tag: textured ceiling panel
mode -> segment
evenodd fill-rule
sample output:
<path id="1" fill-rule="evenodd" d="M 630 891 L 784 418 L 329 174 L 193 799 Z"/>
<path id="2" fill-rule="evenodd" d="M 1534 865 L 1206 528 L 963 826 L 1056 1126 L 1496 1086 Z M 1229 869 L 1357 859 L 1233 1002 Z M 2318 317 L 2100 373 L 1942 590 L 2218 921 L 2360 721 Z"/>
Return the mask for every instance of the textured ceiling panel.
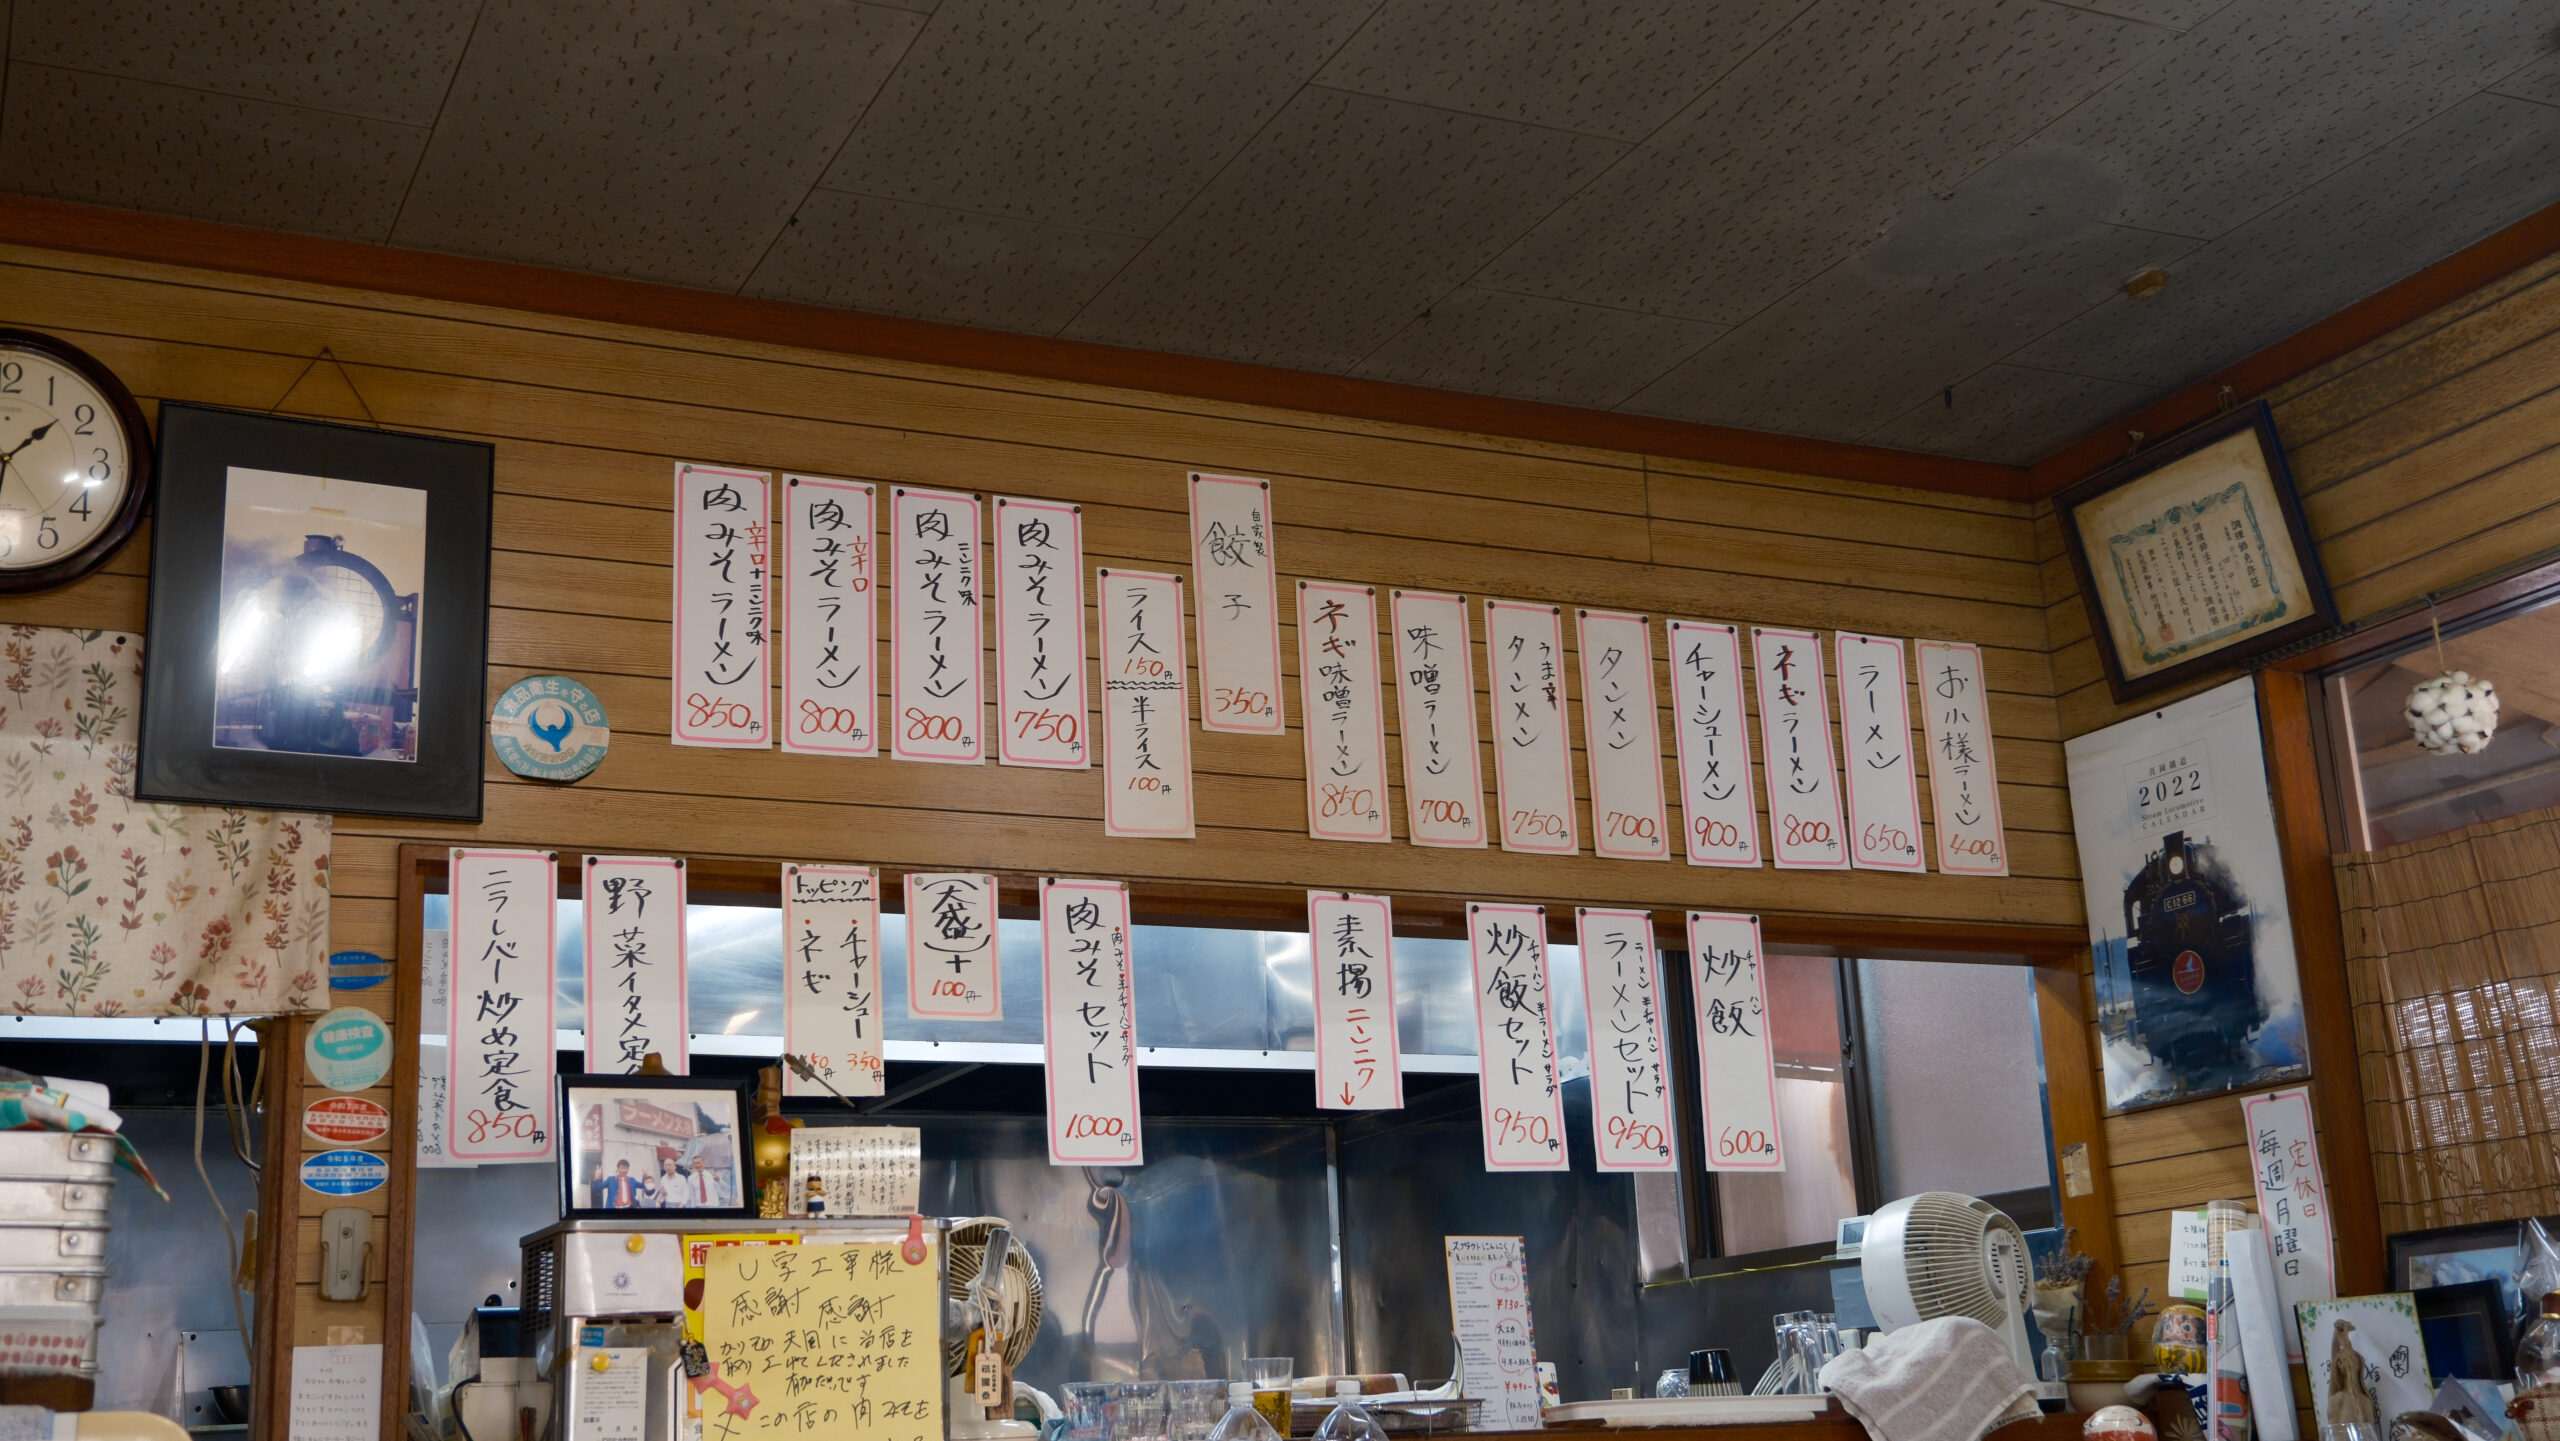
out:
<path id="1" fill-rule="evenodd" d="M 2560 105 L 2560 56 L 2554 56 L 2526 66 L 2501 80 L 2493 89 L 2496 93 L 2546 104 Z"/>
<path id="2" fill-rule="evenodd" d="M 1981 458 L 2023 465 L 2043 459 L 2117 417 L 2137 410 L 2154 392 L 2146 387 L 2002 364 L 1990 366 L 1951 386 L 1951 400 L 1943 395 L 1923 401 L 1864 437 L 1871 443 L 1896 448 Z"/>
<path id="3" fill-rule="evenodd" d="M 1067 322 L 1145 243 L 1136 239 L 820 189 L 810 197 L 746 287 L 753 294 L 831 306 L 1022 331 L 1051 332 Z"/>
<path id="4" fill-rule="evenodd" d="M 2234 0 L 2052 0 L 2056 3 L 2101 14 L 2136 20 L 2180 31 L 2190 30 Z"/>
<path id="5" fill-rule="evenodd" d="M 1467 287 L 1444 298 L 1369 356 L 1358 373 L 1378 379 L 1555 403 L 1610 408 L 1721 334 L 1722 326 Z"/>
<path id="6" fill-rule="evenodd" d="M 17 4 L 9 40 L 14 59 L 420 126 L 432 124 L 470 30 L 477 5 L 420 3 L 416 0 L 83 0 L 77 3 Z"/>

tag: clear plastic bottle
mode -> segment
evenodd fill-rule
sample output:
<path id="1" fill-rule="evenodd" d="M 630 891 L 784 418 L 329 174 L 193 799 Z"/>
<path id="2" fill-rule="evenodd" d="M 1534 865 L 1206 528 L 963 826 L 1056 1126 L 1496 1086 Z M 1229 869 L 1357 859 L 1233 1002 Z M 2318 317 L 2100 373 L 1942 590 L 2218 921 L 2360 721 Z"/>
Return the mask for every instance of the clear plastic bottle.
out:
<path id="1" fill-rule="evenodd" d="M 1336 1382 L 1337 1404 L 1315 1431 L 1316 1441 L 1384 1441 L 1384 1432 L 1359 1402 L 1360 1386 L 1357 1380 L 1343 1379 Z"/>
<path id="2" fill-rule="evenodd" d="M 2560 1385 L 2560 1292 L 2550 1292 L 2541 1298 L 2538 1316 L 2525 1331 L 2516 1348 L 2517 1387 L 2520 1392 L 2539 1386 Z"/>
<path id="3" fill-rule="evenodd" d="M 1228 1409 L 1209 1434 L 1209 1441 L 1280 1441 L 1279 1436 L 1254 1406 L 1254 1388 L 1252 1382 L 1230 1382 L 1227 1391 Z"/>

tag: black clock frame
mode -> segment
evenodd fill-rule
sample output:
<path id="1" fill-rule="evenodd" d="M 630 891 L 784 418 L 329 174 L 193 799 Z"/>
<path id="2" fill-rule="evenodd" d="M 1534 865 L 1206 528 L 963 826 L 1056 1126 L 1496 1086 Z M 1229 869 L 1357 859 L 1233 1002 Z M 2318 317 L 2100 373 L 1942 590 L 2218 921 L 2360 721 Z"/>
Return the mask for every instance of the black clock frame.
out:
<path id="1" fill-rule="evenodd" d="M 15 569 L 0 568 L 0 594 L 40 590 L 75 580 L 97 569 L 134 533 L 152 490 L 154 439 L 131 392 L 111 370 L 77 346 L 38 332 L 0 327 L 0 347 L 40 352 L 86 378 L 105 398 L 126 435 L 128 448 L 126 488 L 105 528 L 82 547 L 47 565 Z"/>

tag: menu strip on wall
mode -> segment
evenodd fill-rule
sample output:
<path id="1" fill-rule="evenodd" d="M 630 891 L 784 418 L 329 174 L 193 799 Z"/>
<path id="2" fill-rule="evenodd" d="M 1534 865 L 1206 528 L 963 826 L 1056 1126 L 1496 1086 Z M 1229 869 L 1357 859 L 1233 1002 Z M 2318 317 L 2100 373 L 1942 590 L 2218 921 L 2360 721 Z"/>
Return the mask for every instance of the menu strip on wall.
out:
<path id="1" fill-rule="evenodd" d="M 1084 732 L 1087 723 L 1081 510 L 1080 506 L 999 496 L 995 502 L 999 759 L 1005 765 L 1083 769 L 1089 764 Z"/>
<path id="2" fill-rule="evenodd" d="M 2008 865 L 1995 756 L 1979 647 L 1965 643 L 1919 640 L 1916 649 L 1940 871 L 1953 875 L 2006 876 Z"/>
<path id="3" fill-rule="evenodd" d="M 1783 1139 L 1778 1115 L 1759 922 L 1757 916 L 1693 911 L 1687 914 L 1700 1067 L 1702 1122 L 1708 1170 L 1784 1171 Z"/>
<path id="4" fill-rule="evenodd" d="M 829 1095 L 876 1096 L 884 1091 L 879 892 L 877 870 L 865 866 L 785 864 L 782 869 L 784 1051 L 802 1058 L 825 1084 L 803 1079 L 788 1065 L 782 1069 L 786 1097 Z"/>
<path id="5" fill-rule="evenodd" d="M 582 880 L 587 1071 L 597 1074 L 627 1074 L 637 1071 L 647 1055 L 656 1052 L 669 1075 L 689 1074 L 686 934 L 686 874 L 683 861 L 666 858 L 588 856 Z"/>
<path id="6" fill-rule="evenodd" d="M 1313 890 L 1308 895 L 1317 1103 L 1322 1110 L 1395 1110 L 1403 1105 L 1392 959 L 1392 910 L 1387 897 Z"/>
<path id="7" fill-rule="evenodd" d="M 771 745 L 767 722 L 769 680 L 765 668 L 770 543 L 768 477 L 763 473 L 678 463 L 674 470 L 674 644 L 671 741 L 677 745 L 758 749 Z"/>
<path id="8" fill-rule="evenodd" d="M 1808 631 L 1755 627 L 1756 684 L 1761 716 L 1765 776 L 1775 865 L 1782 869 L 1847 869 L 1850 865 L 1843 826 L 1818 634 Z"/>
<path id="9" fill-rule="evenodd" d="M 903 760 L 977 764 L 984 762 L 983 643 L 978 607 L 980 504 L 975 496 L 893 486 L 891 519 L 892 711 L 889 728 L 892 755 Z"/>
<path id="10" fill-rule="evenodd" d="M 1860 868 L 1925 872 L 1916 767 L 1911 751 L 1911 728 L 1905 647 L 1901 640 L 1842 631 L 1835 638 L 1843 749 L 1847 768 L 1847 831 L 1853 864 Z"/>
<path id="11" fill-rule="evenodd" d="M 1581 669 L 1585 748 L 1591 783 L 1595 855 L 1613 859 L 1668 860 L 1670 852 L 1648 617 L 1639 614 L 1577 609 L 1577 651 Z"/>
<path id="12" fill-rule="evenodd" d="M 1574 854 L 1580 848 L 1569 737 L 1566 729 L 1561 611 L 1559 607 L 1488 599 L 1485 603 L 1486 643 L 1492 694 L 1495 757 L 1502 848 L 1508 851 L 1547 854 Z"/>
<path id="13" fill-rule="evenodd" d="M 2252 1179 L 2275 1273 L 2276 1288 L 2285 1322 L 2279 1326 L 2289 1355 L 2299 1360 L 2304 1346 L 2293 1310 L 2299 1301 L 2328 1298 L 2335 1291 L 2335 1242 L 2308 1088 L 2294 1087 L 2245 1098 L 2242 1102 L 2253 1163 Z"/>
<path id="14" fill-rule="evenodd" d="M 1107 836 L 1140 838 L 1193 838 L 1196 834 L 1180 577 L 1174 575 L 1103 568 L 1098 572 L 1103 706 L 1104 825 Z"/>
<path id="15" fill-rule="evenodd" d="M 1204 730 L 1276 736 L 1285 732 L 1276 579 L 1276 532 L 1271 516 L 1269 481 L 1195 473 L 1188 475 L 1192 552 L 1198 600 L 1198 653 Z"/>
<path id="16" fill-rule="evenodd" d="M 1505 903 L 1469 903 L 1468 910 L 1471 970 L 1479 1038 L 1480 1106 L 1487 1171 L 1544 1171 L 1568 1169 L 1543 907 Z"/>
<path id="17" fill-rule="evenodd" d="M 1446 1236 L 1444 1244 L 1456 1342 L 1464 1361 L 1465 1396 L 1486 1403 L 1472 1424 L 1474 1429 L 1493 1431 L 1532 1430 L 1541 1427 L 1542 1410 L 1523 1238 L 1516 1236 Z"/>
<path id="18" fill-rule="evenodd" d="M 909 872 L 903 879 L 910 1013 L 919 1018 L 959 1020 L 995 1020 L 1003 1018 L 997 920 L 997 883 L 989 874 Z"/>
<path id="19" fill-rule="evenodd" d="M 1374 588 L 1320 581 L 1298 582 L 1298 632 L 1310 835 L 1317 839 L 1368 842 L 1391 841 L 1376 607 Z"/>
<path id="20" fill-rule="evenodd" d="M 1143 1165 L 1135 1060 L 1135 1015 L 1130 923 L 1126 887 L 1117 881 L 1042 879 L 1040 891 L 1049 1160 L 1054 1165 Z"/>
<path id="21" fill-rule="evenodd" d="M 1456 594 L 1395 590 L 1390 592 L 1390 619 L 1397 684 L 1399 727 L 1410 840 L 1419 847 L 1482 848 L 1486 845 L 1472 658 L 1473 637 L 1465 597 Z"/>
<path id="22" fill-rule="evenodd" d="M 876 520 L 873 487 L 866 483 L 787 474 L 784 480 L 782 563 L 779 567 L 783 706 L 779 735 L 784 750 L 855 757 L 878 755 L 877 700 Z"/>
<path id="23" fill-rule="evenodd" d="M 1670 1102 L 1668 1050 L 1657 959 L 1650 914 L 1641 910 L 1577 908 L 1577 935 L 1587 1010 L 1593 1127 L 1598 1168 L 1603 1171 L 1666 1171 L 1676 1169 L 1675 1126 Z"/>
<path id="24" fill-rule="evenodd" d="M 550 852 L 453 848 L 447 857 L 452 926 L 448 1053 L 449 1157 L 464 1164 L 541 1161 L 552 1156 L 555 1064 L 553 1004 L 555 859 Z"/>
<path id="25" fill-rule="evenodd" d="M 1676 620 L 1668 621 L 1676 747 L 1681 781 L 1684 843 L 1690 865 L 1757 868 L 1762 858 L 1751 771 L 1751 753 L 1737 628 L 1725 624 Z"/>

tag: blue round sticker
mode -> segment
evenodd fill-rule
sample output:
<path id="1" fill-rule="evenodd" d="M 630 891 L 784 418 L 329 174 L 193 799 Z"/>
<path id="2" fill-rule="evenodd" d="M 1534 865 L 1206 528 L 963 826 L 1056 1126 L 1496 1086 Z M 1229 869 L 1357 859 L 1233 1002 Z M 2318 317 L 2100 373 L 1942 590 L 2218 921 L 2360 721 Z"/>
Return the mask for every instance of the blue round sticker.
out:
<path id="1" fill-rule="evenodd" d="M 391 1040 L 387 1027 L 376 1014 L 360 1006 L 345 1006 L 329 1011 L 313 1023 L 305 1044 L 306 1065 L 312 1079 L 335 1091 L 360 1091 L 379 1084 L 391 1067 Z"/>
<path id="2" fill-rule="evenodd" d="M 314 1192 L 334 1196 L 358 1196 L 375 1190 L 388 1183 L 389 1167 L 386 1158 L 359 1150 L 342 1149 L 318 1153 L 304 1159 L 300 1168 L 301 1182 Z"/>
<path id="3" fill-rule="evenodd" d="M 531 778 L 563 782 L 574 781 L 592 772 L 604 760 L 611 740 L 606 712 L 591 689 L 563 675 L 525 677 L 507 689 L 493 707 L 490 721 L 492 744 L 503 764 L 514 773 Z"/>

